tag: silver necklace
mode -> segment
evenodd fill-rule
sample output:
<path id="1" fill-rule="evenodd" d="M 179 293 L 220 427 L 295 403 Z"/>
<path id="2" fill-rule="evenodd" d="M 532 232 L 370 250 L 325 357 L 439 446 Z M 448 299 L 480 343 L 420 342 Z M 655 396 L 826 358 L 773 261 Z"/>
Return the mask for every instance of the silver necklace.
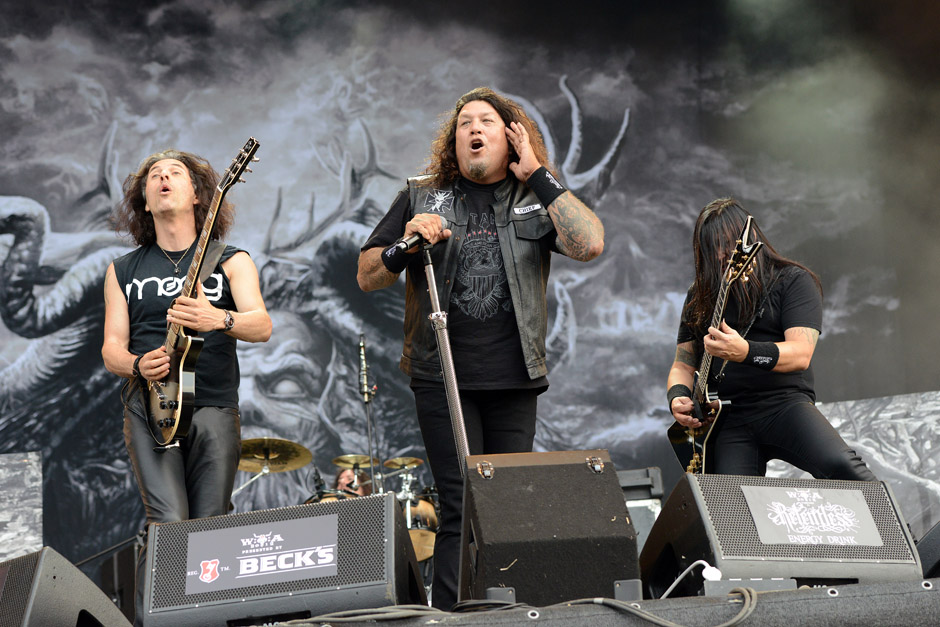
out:
<path id="1" fill-rule="evenodd" d="M 158 247 L 168 260 L 173 264 L 174 268 L 174 275 L 177 276 L 179 275 L 179 265 L 188 253 L 192 246 L 195 241 L 195 239 L 186 250 L 182 254 L 178 261 L 174 261 L 167 252 L 162 247 L 158 245 Z"/>

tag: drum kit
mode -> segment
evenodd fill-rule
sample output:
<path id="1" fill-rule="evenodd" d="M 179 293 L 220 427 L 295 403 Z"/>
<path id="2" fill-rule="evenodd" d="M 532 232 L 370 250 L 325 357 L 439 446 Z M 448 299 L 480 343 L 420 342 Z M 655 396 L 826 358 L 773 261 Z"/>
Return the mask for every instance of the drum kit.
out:
<path id="1" fill-rule="evenodd" d="M 407 526 L 418 562 L 424 562 L 433 556 L 435 539 L 438 526 L 438 505 L 436 491 L 432 486 L 418 490 L 418 478 L 413 471 L 424 463 L 422 459 L 414 457 L 395 457 L 380 464 L 389 470 L 380 474 L 376 473 L 378 492 L 383 491 L 382 484 L 385 480 L 400 476 L 400 489 L 395 493 L 404 513 Z M 307 448 L 292 441 L 274 438 L 265 437 L 243 440 L 238 470 L 256 474 L 233 492 L 233 497 L 256 480 L 269 474 L 290 471 L 304 467 L 313 461 L 313 455 Z M 373 493 L 373 482 L 363 470 L 380 465 L 379 460 L 368 455 L 354 454 L 344 454 L 333 459 L 331 463 L 340 469 L 340 475 L 347 470 L 352 470 L 352 480 L 347 483 L 340 482 L 332 489 L 324 489 L 317 469 L 316 474 L 317 485 L 315 493 L 306 500 L 304 504 L 334 501 L 354 498 Z"/>

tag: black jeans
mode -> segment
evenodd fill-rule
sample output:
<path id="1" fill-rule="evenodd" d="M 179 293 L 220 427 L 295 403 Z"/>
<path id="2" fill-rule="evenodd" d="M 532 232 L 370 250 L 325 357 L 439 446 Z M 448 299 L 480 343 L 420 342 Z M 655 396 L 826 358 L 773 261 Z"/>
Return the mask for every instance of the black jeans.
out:
<path id="1" fill-rule="evenodd" d="M 447 612 L 457 600 L 462 514 L 463 480 L 458 458 L 444 386 L 437 387 L 412 387 L 415 397 L 417 415 L 427 453 L 429 465 L 436 484 L 441 508 L 441 522 L 435 539 L 432 605 Z M 461 403 L 470 454 L 531 452 L 535 433 L 537 397 L 541 389 L 461 391 Z"/>
<path id="2" fill-rule="evenodd" d="M 201 407 L 195 410 L 188 436 L 182 440 L 179 448 L 155 451 L 155 443 L 137 404 L 132 397 L 124 412 L 124 439 L 146 512 L 147 524 L 171 522 L 224 514 L 228 512 L 241 450 L 239 411 L 233 408 Z M 140 625 L 142 621 L 146 544 L 138 556 L 135 606 L 136 614 L 135 625 Z"/>
<path id="3" fill-rule="evenodd" d="M 798 402 L 788 407 L 773 416 L 738 425 L 724 425 L 719 428 L 713 453 L 714 471 L 719 474 L 764 476 L 767 463 L 770 459 L 780 459 L 808 472 L 818 479 L 877 480 L 855 451 L 850 448 L 812 402 Z"/>

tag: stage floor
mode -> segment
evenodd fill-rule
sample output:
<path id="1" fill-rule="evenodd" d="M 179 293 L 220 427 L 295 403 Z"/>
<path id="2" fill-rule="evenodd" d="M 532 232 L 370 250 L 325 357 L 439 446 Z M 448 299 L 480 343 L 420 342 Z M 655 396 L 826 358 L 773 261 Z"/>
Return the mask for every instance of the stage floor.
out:
<path id="1" fill-rule="evenodd" d="M 395 627 L 408 627 L 421 625 L 486 626 L 537 624 L 564 626 L 684 625 L 689 626 L 713 626 L 737 620 L 734 624 L 767 627 L 792 627 L 814 625 L 830 627 L 886 627 L 924 625 L 940 625 L 940 578 L 914 581 L 879 584 L 857 584 L 787 591 L 736 593 L 721 597 L 698 597 L 622 602 L 611 599 L 587 599 L 540 608 L 517 605 L 498 609 L 498 604 L 489 604 L 492 609 L 460 613 L 448 613 L 412 606 L 401 606 L 328 614 L 308 619 L 291 621 L 289 625 L 318 626 L 329 624 L 374 626 L 376 622 Z M 487 602 L 479 602 L 484 609 Z"/>

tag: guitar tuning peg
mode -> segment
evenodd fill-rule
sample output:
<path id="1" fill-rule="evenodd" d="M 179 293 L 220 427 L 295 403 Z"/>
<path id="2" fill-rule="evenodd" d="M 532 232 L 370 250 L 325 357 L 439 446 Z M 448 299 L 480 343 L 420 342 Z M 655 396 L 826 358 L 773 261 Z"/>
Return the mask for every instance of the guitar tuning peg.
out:
<path id="1" fill-rule="evenodd" d="M 250 160 L 253 162 L 259 162 L 260 160 L 260 158 L 255 156 Z"/>
<path id="2" fill-rule="evenodd" d="M 239 177 L 238 181 L 236 182 L 242 182 L 242 183 L 246 182 L 244 178 Z"/>
<path id="3" fill-rule="evenodd" d="M 245 170 L 245 171 L 250 173 L 253 172 L 251 168 L 246 167 Z"/>

